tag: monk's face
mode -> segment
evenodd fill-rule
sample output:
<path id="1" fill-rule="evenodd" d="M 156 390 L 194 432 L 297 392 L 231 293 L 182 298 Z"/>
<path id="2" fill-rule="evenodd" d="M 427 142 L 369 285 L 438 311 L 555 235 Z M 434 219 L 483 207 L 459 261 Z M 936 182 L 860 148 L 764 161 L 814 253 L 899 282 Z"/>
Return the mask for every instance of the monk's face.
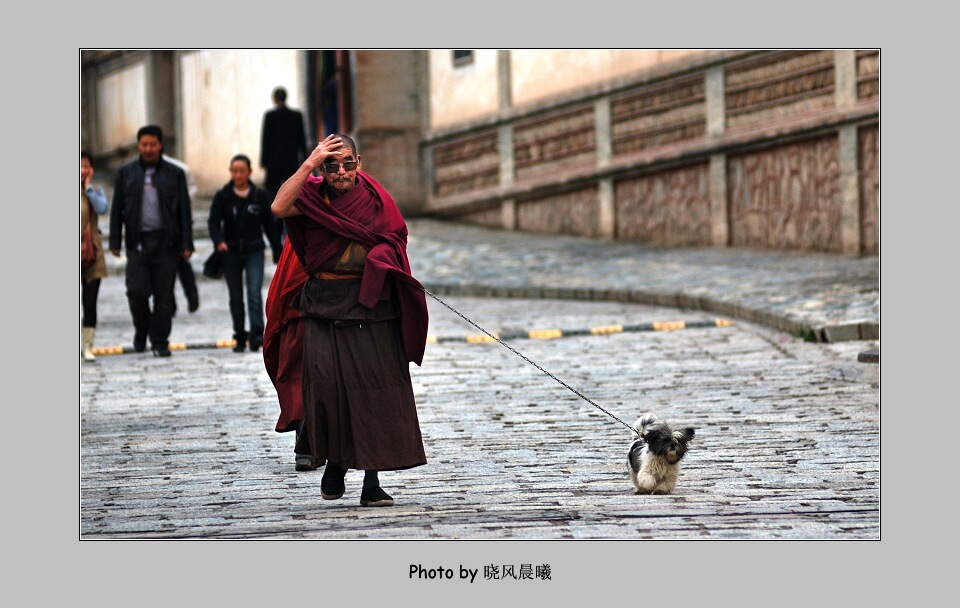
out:
<path id="1" fill-rule="evenodd" d="M 329 187 L 340 193 L 348 191 L 356 185 L 357 172 L 360 166 L 360 156 L 355 154 L 349 147 L 344 147 L 342 151 L 328 156 L 321 165 L 321 169 Z"/>

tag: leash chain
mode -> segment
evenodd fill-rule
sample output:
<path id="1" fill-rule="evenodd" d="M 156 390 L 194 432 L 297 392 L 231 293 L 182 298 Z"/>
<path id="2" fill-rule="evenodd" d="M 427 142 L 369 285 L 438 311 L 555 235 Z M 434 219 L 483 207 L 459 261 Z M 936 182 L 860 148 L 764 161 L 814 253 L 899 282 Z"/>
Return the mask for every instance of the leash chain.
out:
<path id="1" fill-rule="evenodd" d="M 599 405 L 543 368 L 539 365 L 477 324 L 454 308 L 426 289 L 422 288 L 425 293 L 433 298 L 477 329 L 538 369 L 543 373 L 557 382 L 561 385 L 632 431 L 634 431 L 633 427 L 627 424 L 622 420 Z"/>

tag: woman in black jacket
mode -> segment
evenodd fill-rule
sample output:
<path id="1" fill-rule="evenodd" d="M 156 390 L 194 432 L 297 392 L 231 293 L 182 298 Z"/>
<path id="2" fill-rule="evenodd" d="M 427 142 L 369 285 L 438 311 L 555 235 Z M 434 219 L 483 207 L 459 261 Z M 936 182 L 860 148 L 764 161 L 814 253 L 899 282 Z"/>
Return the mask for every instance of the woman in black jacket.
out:
<path id="1" fill-rule="evenodd" d="M 250 181 L 251 161 L 246 155 L 238 154 L 231 159 L 229 170 L 232 180 L 216 193 L 211 205 L 208 221 L 209 234 L 217 250 L 223 252 L 222 268 L 228 288 L 230 309 L 236 343 L 234 352 L 243 352 L 249 337 L 250 351 L 257 351 L 263 344 L 264 316 L 262 293 L 264 270 L 264 235 L 272 247 L 274 263 L 278 260 L 281 248 L 279 230 L 270 208 L 271 200 L 266 190 L 257 187 Z M 250 329 L 249 335 L 245 329 L 243 282 L 244 274 L 246 279 L 247 305 Z"/>

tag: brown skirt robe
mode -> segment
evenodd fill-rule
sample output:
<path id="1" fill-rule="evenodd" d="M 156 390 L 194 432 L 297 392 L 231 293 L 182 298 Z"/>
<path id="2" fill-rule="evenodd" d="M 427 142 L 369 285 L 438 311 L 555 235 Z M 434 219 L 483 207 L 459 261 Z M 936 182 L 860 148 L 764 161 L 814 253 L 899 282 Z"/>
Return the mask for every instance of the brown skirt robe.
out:
<path id="1" fill-rule="evenodd" d="M 407 359 L 402 345 L 397 307 L 391 300 L 382 300 L 373 311 L 358 304 L 360 280 L 331 280 L 309 279 L 299 297 L 299 308 L 303 317 L 303 390 L 304 422 L 296 447 L 296 453 L 311 454 L 314 466 L 321 467 L 329 460 L 346 469 L 375 470 L 380 471 L 406 469 L 426 464 L 426 460 Z"/>

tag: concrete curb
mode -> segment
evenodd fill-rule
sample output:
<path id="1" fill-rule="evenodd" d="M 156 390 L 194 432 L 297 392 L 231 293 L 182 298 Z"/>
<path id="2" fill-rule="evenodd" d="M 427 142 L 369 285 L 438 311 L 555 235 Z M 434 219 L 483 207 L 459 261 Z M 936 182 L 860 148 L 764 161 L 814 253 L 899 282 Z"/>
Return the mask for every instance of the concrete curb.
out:
<path id="1" fill-rule="evenodd" d="M 754 309 L 734 303 L 701 296 L 692 296 L 682 293 L 668 293 L 637 290 L 575 288 L 507 287 L 484 285 L 463 285 L 433 284 L 424 286 L 429 292 L 444 295 L 475 297 L 535 299 L 566 299 L 586 301 L 626 302 L 640 304 L 701 311 L 725 315 L 777 329 L 812 342 L 836 342 L 852 340 L 879 340 L 879 324 L 871 321 L 825 326 L 813 326 L 767 310 Z"/>
<path id="2" fill-rule="evenodd" d="M 427 343 L 441 343 L 460 342 L 470 344 L 492 343 L 498 340 L 541 339 L 555 339 L 569 337 L 596 336 L 622 333 L 660 331 L 674 331 L 683 329 L 732 327 L 734 323 L 724 319 L 713 320 L 669 321 L 627 325 L 618 324 L 580 329 L 533 329 L 526 331 L 500 334 L 492 333 L 488 335 L 481 334 L 460 336 L 444 336 L 428 335 Z M 172 351 L 233 348 L 237 343 L 234 339 L 203 343 L 169 343 L 168 348 Z M 94 355 L 99 356 L 130 354 L 150 354 L 148 350 L 138 352 L 131 347 L 114 345 L 110 346 L 93 347 L 92 351 Z"/>
<path id="3" fill-rule="evenodd" d="M 536 329 L 500 334 L 493 333 L 485 334 L 469 335 L 462 337 L 428 337 L 429 343 L 448 342 L 489 343 L 498 340 L 547 339 L 556 339 L 568 337 L 596 336 L 623 333 L 659 331 L 673 331 L 683 329 L 718 327 L 732 327 L 733 323 L 724 319 L 709 320 L 679 321 L 658 322 L 629 325 L 618 324 L 579 329 Z"/>

